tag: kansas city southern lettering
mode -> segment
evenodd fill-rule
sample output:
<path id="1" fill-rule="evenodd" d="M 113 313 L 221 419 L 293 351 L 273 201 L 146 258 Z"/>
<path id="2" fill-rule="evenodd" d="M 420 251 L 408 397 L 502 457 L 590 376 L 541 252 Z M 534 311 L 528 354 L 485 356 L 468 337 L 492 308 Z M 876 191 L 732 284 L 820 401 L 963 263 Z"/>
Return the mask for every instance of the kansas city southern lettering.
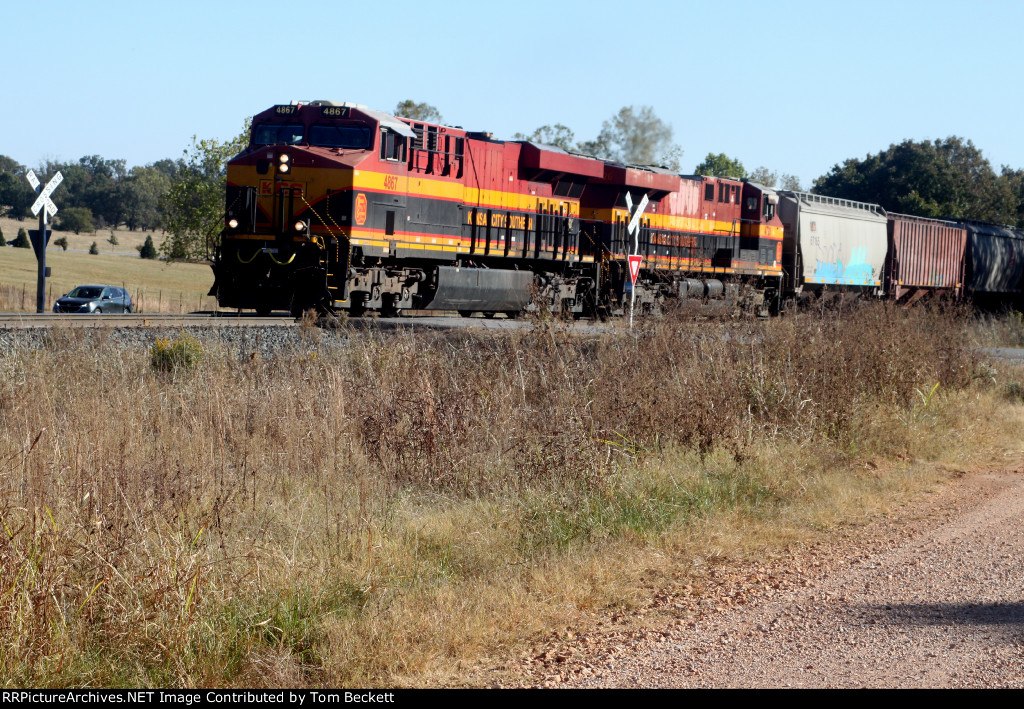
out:
<path id="1" fill-rule="evenodd" d="M 533 219 L 522 215 L 495 213 L 490 214 L 490 226 L 493 228 L 509 228 L 519 230 L 531 230 L 534 228 L 533 223 Z M 475 226 L 488 227 L 488 215 L 484 212 L 476 212 Z M 467 213 L 467 224 L 474 224 L 473 213 Z"/>

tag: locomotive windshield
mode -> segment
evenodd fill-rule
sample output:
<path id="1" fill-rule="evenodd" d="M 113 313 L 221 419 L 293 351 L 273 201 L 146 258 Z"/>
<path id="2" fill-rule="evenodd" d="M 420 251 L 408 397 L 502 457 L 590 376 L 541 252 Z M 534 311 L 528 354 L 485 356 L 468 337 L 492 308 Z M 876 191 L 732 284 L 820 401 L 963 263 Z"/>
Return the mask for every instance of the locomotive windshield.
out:
<path id="1" fill-rule="evenodd" d="M 310 145 L 332 148 L 361 149 L 363 150 L 372 148 L 372 136 L 369 126 L 354 124 L 349 125 L 313 125 L 310 130 Z"/>
<path id="2" fill-rule="evenodd" d="M 304 127 L 300 125 L 262 124 L 253 127 L 253 145 L 296 144 L 303 141 Z"/>

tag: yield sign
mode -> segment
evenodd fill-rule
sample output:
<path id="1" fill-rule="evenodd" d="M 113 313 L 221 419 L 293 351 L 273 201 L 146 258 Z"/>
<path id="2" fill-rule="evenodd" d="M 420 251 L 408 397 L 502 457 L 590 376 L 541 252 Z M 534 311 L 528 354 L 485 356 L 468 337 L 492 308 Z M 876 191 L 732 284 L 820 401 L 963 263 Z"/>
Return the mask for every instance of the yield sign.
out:
<path id="1" fill-rule="evenodd" d="M 636 282 L 642 260 L 642 256 L 638 255 L 629 255 L 628 258 L 629 269 L 632 283 Z"/>

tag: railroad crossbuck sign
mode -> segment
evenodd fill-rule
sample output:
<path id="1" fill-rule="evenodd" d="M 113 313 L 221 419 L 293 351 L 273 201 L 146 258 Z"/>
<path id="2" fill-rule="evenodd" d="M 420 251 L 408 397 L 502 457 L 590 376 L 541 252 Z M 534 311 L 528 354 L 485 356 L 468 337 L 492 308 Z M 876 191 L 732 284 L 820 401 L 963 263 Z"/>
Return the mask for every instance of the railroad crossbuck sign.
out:
<path id="1" fill-rule="evenodd" d="M 631 194 L 627 191 L 625 198 L 627 208 L 631 214 L 631 218 L 627 226 L 627 230 L 634 238 L 634 254 L 628 256 L 628 261 L 631 280 L 635 285 L 639 270 L 643 257 L 639 255 L 639 225 L 640 219 L 649 202 L 648 196 L 645 194 L 634 210 Z"/>
<path id="2" fill-rule="evenodd" d="M 51 217 L 55 216 L 58 210 L 56 206 L 49 197 L 53 191 L 60 185 L 63 180 L 62 173 L 58 171 L 54 176 L 39 193 L 37 198 L 31 207 L 32 215 L 38 215 L 41 209 L 45 208 L 47 214 Z M 34 190 L 39 190 L 40 183 L 34 172 L 30 170 L 26 176 Z"/>
<path id="3" fill-rule="evenodd" d="M 631 194 L 627 191 L 625 197 L 627 208 L 631 214 L 631 219 L 627 226 L 627 231 L 634 236 L 634 254 L 628 256 L 628 262 L 631 280 L 629 289 L 631 293 L 630 316 L 630 328 L 632 328 L 633 314 L 635 299 L 635 288 L 631 287 L 635 284 L 643 257 L 639 255 L 639 225 L 640 219 L 649 202 L 648 196 L 645 194 L 634 210 Z"/>
<path id="4" fill-rule="evenodd" d="M 31 207 L 32 214 L 39 216 L 39 230 L 33 235 L 32 244 L 36 254 L 38 263 L 37 294 L 37 307 L 36 311 L 39 315 L 44 312 L 45 298 L 45 279 L 50 275 L 47 267 L 45 250 L 49 240 L 50 233 L 47 227 L 47 217 L 54 217 L 58 210 L 50 196 L 63 180 L 62 173 L 58 171 L 43 188 L 34 171 L 30 170 L 25 176 L 32 187 L 39 195 Z"/>

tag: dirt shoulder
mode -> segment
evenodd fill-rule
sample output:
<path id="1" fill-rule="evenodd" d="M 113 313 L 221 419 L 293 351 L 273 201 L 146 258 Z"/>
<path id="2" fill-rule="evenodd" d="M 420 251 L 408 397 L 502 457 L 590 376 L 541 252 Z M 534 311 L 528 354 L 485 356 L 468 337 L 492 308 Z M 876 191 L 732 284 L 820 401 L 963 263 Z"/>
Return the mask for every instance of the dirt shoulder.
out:
<path id="1" fill-rule="evenodd" d="M 1018 466 L 1000 471 L 962 475 L 923 498 L 833 542 L 794 552 L 789 558 L 708 570 L 708 585 L 691 593 L 662 594 L 638 614 L 611 616 L 596 621 L 596 630 L 581 634 L 565 633 L 521 659 L 514 669 L 523 685 L 550 687 L 1024 687 L 1024 468 Z M 642 618 L 651 611 L 670 610 L 679 617 L 652 624 Z"/>

